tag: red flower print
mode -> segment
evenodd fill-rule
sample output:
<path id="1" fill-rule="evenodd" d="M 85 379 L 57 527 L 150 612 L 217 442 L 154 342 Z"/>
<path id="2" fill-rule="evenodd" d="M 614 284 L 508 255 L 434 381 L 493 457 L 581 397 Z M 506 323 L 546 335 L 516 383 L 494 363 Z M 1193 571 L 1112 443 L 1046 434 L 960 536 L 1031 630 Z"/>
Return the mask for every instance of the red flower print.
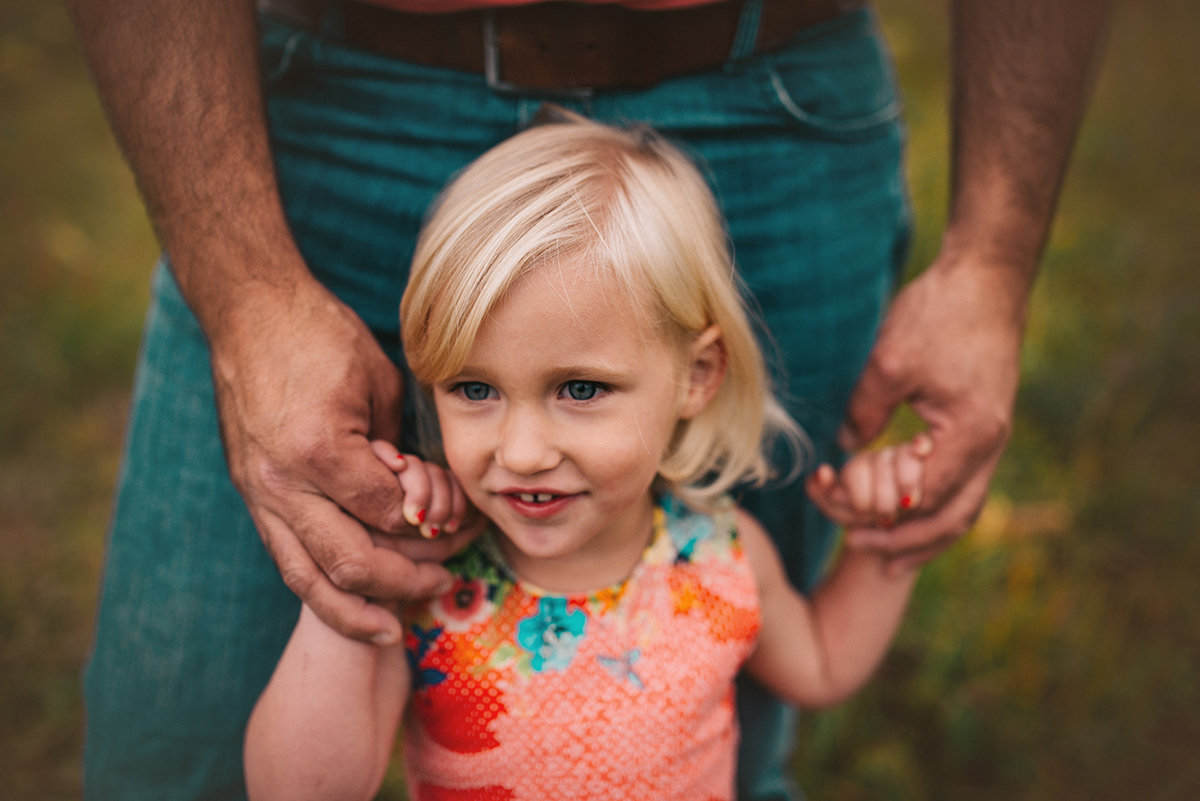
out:
<path id="1" fill-rule="evenodd" d="M 494 606 L 488 599 L 488 588 L 486 583 L 479 579 L 469 580 L 459 577 L 448 591 L 434 601 L 431 610 L 438 623 L 448 632 L 461 633 L 469 631 L 473 625 L 491 617 L 494 611 Z"/>

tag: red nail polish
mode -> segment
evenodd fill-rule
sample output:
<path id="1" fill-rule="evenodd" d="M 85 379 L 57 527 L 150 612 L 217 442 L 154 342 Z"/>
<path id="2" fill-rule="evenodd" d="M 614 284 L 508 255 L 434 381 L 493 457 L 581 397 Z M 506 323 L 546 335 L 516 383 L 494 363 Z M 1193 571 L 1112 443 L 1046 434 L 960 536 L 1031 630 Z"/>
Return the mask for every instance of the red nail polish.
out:
<path id="1" fill-rule="evenodd" d="M 416 517 L 419 523 L 424 523 L 426 516 L 426 510 L 422 509 L 417 512 Z"/>
<path id="2" fill-rule="evenodd" d="M 904 495 L 900 501 L 900 505 L 902 509 L 909 509 L 912 505 L 912 498 L 908 495 Z"/>
<path id="3" fill-rule="evenodd" d="M 439 527 L 431 526 L 429 530 L 430 532 L 430 538 L 437 538 L 440 533 Z"/>

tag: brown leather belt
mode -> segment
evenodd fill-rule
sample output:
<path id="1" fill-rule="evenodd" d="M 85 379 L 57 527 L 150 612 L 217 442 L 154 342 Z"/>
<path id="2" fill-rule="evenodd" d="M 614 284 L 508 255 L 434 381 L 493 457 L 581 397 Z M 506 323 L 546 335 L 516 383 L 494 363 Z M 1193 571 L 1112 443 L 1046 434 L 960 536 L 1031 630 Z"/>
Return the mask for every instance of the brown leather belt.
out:
<path id="1" fill-rule="evenodd" d="M 511 91 L 579 93 L 593 89 L 650 87 L 668 78 L 720 66 L 730 58 L 743 7 L 743 0 L 728 0 L 671 10 L 643 11 L 616 5 L 557 2 L 440 14 L 407 13 L 356 0 L 342 0 L 345 44 L 417 64 L 484 74 L 494 88 Z M 864 0 L 764 0 L 755 50 L 761 53 L 783 45 L 798 31 L 858 8 Z"/>

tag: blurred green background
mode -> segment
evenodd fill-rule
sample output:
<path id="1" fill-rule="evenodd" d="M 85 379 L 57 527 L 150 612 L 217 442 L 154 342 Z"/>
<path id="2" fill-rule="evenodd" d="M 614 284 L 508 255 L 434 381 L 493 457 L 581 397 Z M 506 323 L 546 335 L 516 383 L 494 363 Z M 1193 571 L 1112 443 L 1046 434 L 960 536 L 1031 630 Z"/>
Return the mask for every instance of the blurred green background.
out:
<path id="1" fill-rule="evenodd" d="M 975 531 L 925 572 L 909 619 L 878 681 L 844 708 L 804 717 L 796 771 L 813 799 L 1200 799 L 1200 275 L 1200 5 L 1191 0 L 1122 0 L 1117 6 L 1108 54 L 1078 147 L 1033 305 L 1014 440 Z M 155 244 L 130 176 L 115 150 L 60 5 L 48 0 L 0 0 L 0 520 L 0 798 L 37 799 L 78 798 L 82 716 L 78 675 L 89 644 L 107 513 Z M 919 227 L 912 270 L 935 254 L 946 198 L 946 23 L 943 2 L 886 0 L 880 8 L 896 54 L 913 130 L 909 164 Z"/>

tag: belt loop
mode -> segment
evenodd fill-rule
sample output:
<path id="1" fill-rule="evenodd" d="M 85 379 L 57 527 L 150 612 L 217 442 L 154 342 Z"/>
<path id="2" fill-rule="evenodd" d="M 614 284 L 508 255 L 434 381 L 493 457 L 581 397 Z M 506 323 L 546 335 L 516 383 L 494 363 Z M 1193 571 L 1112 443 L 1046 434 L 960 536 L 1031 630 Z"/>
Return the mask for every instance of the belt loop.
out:
<path id="1" fill-rule="evenodd" d="M 736 65 L 754 55 L 757 47 L 764 0 L 745 0 L 740 13 L 738 26 L 735 34 L 730 53 L 724 66 L 725 71 L 729 71 Z"/>

